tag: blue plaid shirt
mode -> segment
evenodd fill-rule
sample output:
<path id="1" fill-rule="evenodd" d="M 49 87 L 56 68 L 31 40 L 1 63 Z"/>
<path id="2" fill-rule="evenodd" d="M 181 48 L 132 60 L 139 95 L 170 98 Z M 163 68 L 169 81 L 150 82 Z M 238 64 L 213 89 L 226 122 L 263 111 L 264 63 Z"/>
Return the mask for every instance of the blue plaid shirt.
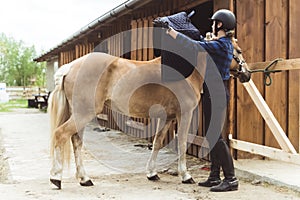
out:
<path id="1" fill-rule="evenodd" d="M 222 37 L 217 40 L 210 41 L 208 42 L 203 40 L 203 38 L 202 37 L 200 41 L 193 40 L 184 35 L 185 34 L 178 33 L 176 39 L 179 45 L 197 52 L 207 52 L 213 60 L 219 71 L 223 80 L 228 80 L 230 77 L 230 67 L 233 57 L 233 46 L 231 42 L 231 39 L 227 37 Z"/>

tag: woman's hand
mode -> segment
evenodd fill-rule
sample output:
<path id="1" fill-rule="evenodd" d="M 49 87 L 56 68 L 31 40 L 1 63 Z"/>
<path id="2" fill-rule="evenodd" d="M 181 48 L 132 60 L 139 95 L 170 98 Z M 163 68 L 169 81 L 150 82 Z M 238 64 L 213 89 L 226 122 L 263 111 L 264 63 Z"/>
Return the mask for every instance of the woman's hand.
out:
<path id="1" fill-rule="evenodd" d="M 171 28 L 170 27 L 168 23 L 168 22 L 161 20 L 161 18 L 157 18 L 153 20 L 153 24 L 157 27 L 161 27 L 167 29 Z"/>
<path id="2" fill-rule="evenodd" d="M 207 32 L 206 35 L 205 39 L 204 37 L 205 41 L 209 41 L 216 40 L 219 38 L 217 37 L 212 33 L 210 32 Z"/>

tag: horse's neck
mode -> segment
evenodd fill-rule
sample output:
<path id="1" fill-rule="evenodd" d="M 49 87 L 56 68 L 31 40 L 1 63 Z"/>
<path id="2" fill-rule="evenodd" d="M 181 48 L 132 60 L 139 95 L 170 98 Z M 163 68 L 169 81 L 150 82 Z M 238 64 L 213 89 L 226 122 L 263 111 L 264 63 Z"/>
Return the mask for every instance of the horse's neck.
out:
<path id="1" fill-rule="evenodd" d="M 187 79 L 190 83 L 194 89 L 196 94 L 199 95 L 200 95 L 201 92 L 203 87 L 204 79 L 203 77 L 198 70 L 194 70 L 193 72 Z"/>
<path id="2" fill-rule="evenodd" d="M 241 49 L 238 44 L 237 41 L 238 40 L 234 37 L 231 38 L 231 39 L 234 49 L 239 50 L 237 51 L 241 51 Z"/>

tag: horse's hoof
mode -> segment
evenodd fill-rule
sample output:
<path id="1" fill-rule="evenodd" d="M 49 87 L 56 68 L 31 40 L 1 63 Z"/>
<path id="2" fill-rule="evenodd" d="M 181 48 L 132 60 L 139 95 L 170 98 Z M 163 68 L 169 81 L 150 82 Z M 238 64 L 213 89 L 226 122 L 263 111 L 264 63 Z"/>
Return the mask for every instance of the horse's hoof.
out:
<path id="1" fill-rule="evenodd" d="M 50 178 L 50 182 L 55 185 L 58 189 L 61 189 L 61 180 L 51 179 Z"/>
<path id="2" fill-rule="evenodd" d="M 188 179 L 184 181 L 181 182 L 184 184 L 195 184 L 195 180 L 194 182 L 193 178 L 189 178 L 191 179 Z"/>
<path id="3" fill-rule="evenodd" d="M 148 180 L 152 181 L 156 181 L 160 180 L 159 176 L 157 174 L 155 175 L 150 177 L 146 177 L 148 178 Z"/>
<path id="4" fill-rule="evenodd" d="M 94 185 L 92 181 L 90 180 L 89 180 L 85 182 L 80 182 L 80 185 L 83 186 L 88 187 L 89 186 L 93 186 Z"/>

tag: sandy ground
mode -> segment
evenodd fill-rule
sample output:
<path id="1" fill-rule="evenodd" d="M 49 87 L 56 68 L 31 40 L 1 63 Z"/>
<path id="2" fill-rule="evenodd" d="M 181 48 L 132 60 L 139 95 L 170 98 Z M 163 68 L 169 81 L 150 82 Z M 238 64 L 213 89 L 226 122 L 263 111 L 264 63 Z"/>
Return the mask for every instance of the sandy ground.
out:
<path id="1" fill-rule="evenodd" d="M 199 187 L 195 184 L 189 185 L 181 184 L 180 178 L 169 173 L 176 169 L 176 155 L 165 148 L 159 156 L 158 166 L 161 172 L 160 174 L 161 180 L 156 182 L 151 182 L 146 179 L 145 172 L 145 164 L 151 151 L 147 148 L 147 142 L 127 136 L 121 133 L 113 131 L 103 132 L 96 131 L 98 127 L 96 123 L 91 123 L 85 130 L 85 146 L 84 153 L 86 170 L 91 177 L 95 185 L 92 187 L 81 187 L 78 182 L 74 177 L 74 163 L 71 162 L 70 167 L 65 169 L 62 190 L 56 190 L 49 183 L 50 158 L 49 155 L 49 134 L 48 115 L 34 110 L 19 110 L 12 113 L 0 113 L 0 199 L 38 199 L 42 200 L 71 199 L 162 199 L 206 199 L 210 200 L 217 199 L 227 200 L 242 199 L 269 199 L 300 199 L 300 195 L 287 189 L 273 186 L 251 180 L 240 179 L 240 187 L 238 191 L 222 193 L 215 193 L 209 192 L 209 189 Z M 201 169 L 209 163 L 188 156 L 188 166 L 190 171 L 196 182 L 204 180 L 208 176 L 208 171 Z"/>

